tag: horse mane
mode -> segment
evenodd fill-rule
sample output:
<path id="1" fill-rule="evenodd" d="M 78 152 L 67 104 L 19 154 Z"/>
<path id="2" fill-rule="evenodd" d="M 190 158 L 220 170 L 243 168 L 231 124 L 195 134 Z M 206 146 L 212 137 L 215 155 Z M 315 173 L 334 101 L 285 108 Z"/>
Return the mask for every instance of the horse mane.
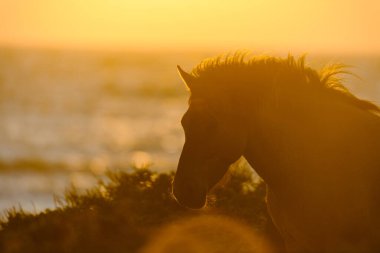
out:
<path id="1" fill-rule="evenodd" d="M 297 59 L 293 56 L 289 54 L 287 58 L 274 57 L 268 56 L 252 56 L 247 52 L 241 52 L 239 51 L 233 54 L 222 55 L 217 57 L 205 59 L 192 70 L 191 74 L 197 79 L 222 80 L 228 80 L 232 74 L 240 71 L 255 72 L 255 75 L 265 72 L 267 75 L 270 69 L 285 72 L 298 80 L 304 80 L 305 85 L 311 83 L 327 93 L 331 93 L 338 97 L 359 108 L 368 111 L 380 113 L 380 108 L 372 102 L 358 98 L 354 95 L 343 85 L 342 80 L 339 76 L 341 74 L 353 74 L 346 70 L 348 65 L 340 64 L 334 64 L 323 67 L 319 72 L 305 65 L 305 54 Z M 253 80 L 256 78 L 253 74 L 247 76 Z M 254 71 L 259 69 L 264 71 Z"/>

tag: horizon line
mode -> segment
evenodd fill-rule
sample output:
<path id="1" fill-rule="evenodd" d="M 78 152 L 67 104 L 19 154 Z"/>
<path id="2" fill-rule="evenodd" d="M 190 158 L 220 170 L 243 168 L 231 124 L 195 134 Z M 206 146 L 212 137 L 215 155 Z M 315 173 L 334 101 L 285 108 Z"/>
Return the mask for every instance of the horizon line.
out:
<path id="1" fill-rule="evenodd" d="M 8 43 L 0 42 L 0 50 L 26 50 L 59 51 L 73 51 L 92 52 L 129 53 L 133 52 L 138 53 L 144 53 L 175 52 L 179 53 L 183 52 L 192 53 L 190 52 L 199 53 L 225 53 L 246 50 L 250 51 L 254 53 L 256 52 L 260 54 L 287 54 L 289 53 L 294 54 L 320 55 L 332 56 L 330 55 L 341 56 L 353 56 L 380 57 L 380 52 L 375 51 L 371 52 L 370 51 L 344 50 L 333 52 L 334 50 L 315 49 L 307 51 L 300 49 L 286 50 L 285 48 L 269 46 L 267 48 L 264 46 L 256 46 L 252 45 L 252 49 L 245 46 L 240 47 L 236 46 L 221 46 L 217 47 L 203 46 L 183 46 L 171 47 L 169 43 L 167 47 L 159 46 L 138 46 L 134 45 L 124 46 L 114 46 L 110 45 L 106 46 L 86 45 L 75 44 L 67 45 L 59 44 L 53 45 L 38 43 L 27 44 L 15 43 Z"/>

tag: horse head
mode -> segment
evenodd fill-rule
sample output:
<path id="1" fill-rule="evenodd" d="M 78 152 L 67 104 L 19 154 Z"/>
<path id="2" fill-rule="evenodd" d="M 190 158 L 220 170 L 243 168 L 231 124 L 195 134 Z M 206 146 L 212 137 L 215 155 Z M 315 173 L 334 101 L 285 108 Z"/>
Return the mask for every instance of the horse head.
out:
<path id="1" fill-rule="evenodd" d="M 187 73 L 178 67 L 179 72 L 182 78 L 190 90 L 191 96 L 188 109 L 184 115 L 181 121 L 185 134 L 185 143 L 179 161 L 177 170 L 173 184 L 173 191 L 174 195 L 180 204 L 190 208 L 202 208 L 205 204 L 208 191 L 214 187 L 227 171 L 230 165 L 240 158 L 243 154 L 247 140 L 247 132 L 240 116 L 231 110 L 225 110 L 226 106 L 216 101 L 215 94 L 211 94 L 207 92 L 198 92 L 203 87 L 202 81 Z"/>

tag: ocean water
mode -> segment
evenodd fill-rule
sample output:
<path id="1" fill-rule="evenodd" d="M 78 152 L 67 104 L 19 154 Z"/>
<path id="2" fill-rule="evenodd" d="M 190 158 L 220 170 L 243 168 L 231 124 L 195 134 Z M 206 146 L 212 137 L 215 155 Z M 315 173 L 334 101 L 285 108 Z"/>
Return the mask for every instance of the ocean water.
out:
<path id="1" fill-rule="evenodd" d="M 92 187 L 107 169 L 126 170 L 132 165 L 141 166 L 149 164 L 151 168 L 160 171 L 166 171 L 175 169 L 184 140 L 183 134 L 179 121 L 187 106 L 187 92 L 177 73 L 176 65 L 180 64 L 185 69 L 189 70 L 201 60 L 215 54 L 208 52 L 157 52 L 153 53 L 50 50 L 0 49 L 0 211 L 13 206 L 22 206 L 25 210 L 38 211 L 55 206 L 54 195 L 61 196 L 68 186 L 73 185 L 79 189 Z M 345 76 L 347 85 L 356 95 L 380 103 L 380 58 L 364 56 L 309 56 L 310 65 L 317 67 L 329 62 L 342 62 L 353 66 L 351 70 L 362 78 Z"/>

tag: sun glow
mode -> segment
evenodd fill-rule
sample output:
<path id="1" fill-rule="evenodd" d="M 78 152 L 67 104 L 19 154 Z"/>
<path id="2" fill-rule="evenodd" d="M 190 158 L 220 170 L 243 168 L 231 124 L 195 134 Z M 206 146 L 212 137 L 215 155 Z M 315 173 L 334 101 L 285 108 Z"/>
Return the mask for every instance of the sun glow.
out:
<path id="1" fill-rule="evenodd" d="M 129 1 L 115 0 L 104 1 L 100 0 L 87 0 L 79 1 L 71 0 L 59 1 L 37 0 L 0 1 L 1 24 L 0 29 L 0 43 L 8 45 L 35 46 L 54 46 L 96 48 L 146 48 L 150 49 L 175 48 L 244 48 L 283 49 L 289 51 L 309 51 L 380 52 L 380 35 L 377 30 L 380 19 L 377 14 L 380 10 L 380 3 L 375 1 L 344 1 L 340 0 L 326 1 L 308 1 L 292 0 L 288 1 L 238 0 L 233 2 L 212 0 L 208 1 L 196 0 L 192 1 L 156 0 Z"/>

